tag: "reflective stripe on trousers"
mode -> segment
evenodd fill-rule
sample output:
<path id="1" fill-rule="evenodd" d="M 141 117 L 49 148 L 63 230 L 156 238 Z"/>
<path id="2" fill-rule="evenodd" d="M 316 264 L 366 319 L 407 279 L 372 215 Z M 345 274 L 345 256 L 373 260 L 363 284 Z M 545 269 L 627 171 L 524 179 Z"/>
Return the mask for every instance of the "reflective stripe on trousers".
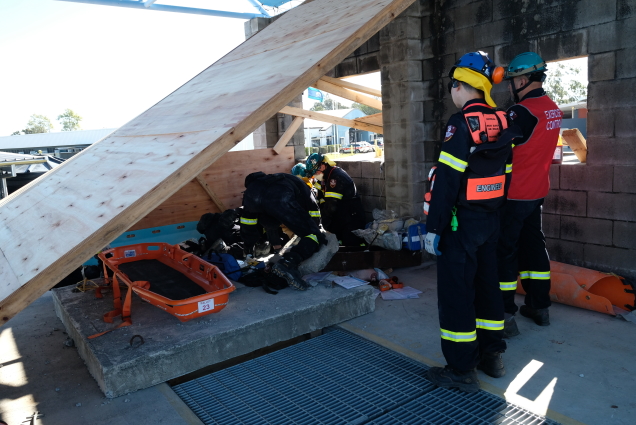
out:
<path id="1" fill-rule="evenodd" d="M 477 337 L 476 331 L 468 332 L 452 332 L 444 329 L 440 329 L 441 331 L 441 338 L 451 341 L 458 342 L 466 342 L 475 341 Z"/>
<path id="2" fill-rule="evenodd" d="M 510 282 L 499 282 L 500 288 L 503 291 L 512 291 L 516 290 L 517 286 L 517 281 L 514 281 Z"/>
<path id="3" fill-rule="evenodd" d="M 504 328 L 504 320 L 498 321 L 497 321 L 482 319 L 477 318 L 476 321 L 476 326 L 478 329 L 495 330 L 503 330 Z"/>
<path id="4" fill-rule="evenodd" d="M 519 274 L 521 279 L 526 279 L 545 280 L 549 280 L 550 278 L 550 271 L 521 271 Z"/>

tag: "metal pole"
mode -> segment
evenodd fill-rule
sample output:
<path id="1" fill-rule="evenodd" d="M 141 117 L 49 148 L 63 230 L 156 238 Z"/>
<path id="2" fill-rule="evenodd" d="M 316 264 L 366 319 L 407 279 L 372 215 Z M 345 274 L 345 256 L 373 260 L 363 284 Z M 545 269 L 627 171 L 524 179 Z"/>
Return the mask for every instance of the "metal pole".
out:
<path id="1" fill-rule="evenodd" d="M 184 7 L 158 4 L 153 4 L 145 5 L 145 3 L 137 1 L 121 0 L 56 0 L 58 1 L 62 1 L 112 6 L 125 7 L 146 10 L 162 11 L 204 15 L 222 17 L 242 19 L 248 20 L 253 18 L 262 17 L 270 17 L 266 15 L 254 13 L 243 13 L 224 11 L 205 9 Z"/>

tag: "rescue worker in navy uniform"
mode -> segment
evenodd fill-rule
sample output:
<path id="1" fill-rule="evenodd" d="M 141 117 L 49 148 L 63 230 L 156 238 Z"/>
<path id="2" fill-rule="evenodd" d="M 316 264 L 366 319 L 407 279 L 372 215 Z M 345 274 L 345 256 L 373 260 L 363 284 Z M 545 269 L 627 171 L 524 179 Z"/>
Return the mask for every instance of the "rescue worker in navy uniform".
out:
<path id="1" fill-rule="evenodd" d="M 300 238 L 299 243 L 291 248 L 272 268 L 275 274 L 285 279 L 290 286 L 299 290 L 306 290 L 308 286 L 298 271 L 299 264 L 319 250 L 321 244 L 327 244 L 326 237 L 320 232 L 320 213 L 318 205 L 309 188 L 303 181 L 290 174 L 280 173 L 268 175 L 262 172 L 256 172 L 248 175 L 245 180 L 246 190 L 243 196 L 243 210 L 240 220 L 241 235 L 245 243 L 245 248 L 248 254 L 263 233 L 258 222 L 276 223 L 280 230 L 280 224 L 284 225 Z"/>
<path id="2" fill-rule="evenodd" d="M 506 163 L 510 161 L 512 140 L 509 136 L 515 133 L 508 130 L 505 112 L 492 109 L 496 106 L 490 95 L 494 73 L 496 83 L 503 78 L 503 68 L 496 68 L 485 52 L 474 52 L 463 55 L 450 71 L 449 91 L 454 103 L 461 110 L 449 118 L 437 167 L 434 172 L 434 188 L 426 196 L 428 207 L 426 251 L 438 257 L 437 288 L 442 351 L 447 362 L 446 368 L 434 367 L 429 370 L 429 379 L 438 386 L 472 392 L 480 390 L 475 366 L 494 378 L 504 376 L 505 369 L 501 355 L 507 347 L 503 337 L 504 317 L 503 302 L 499 288 L 496 264 L 496 250 L 499 231 L 499 210 L 505 200 L 506 176 Z"/>
<path id="3" fill-rule="evenodd" d="M 521 128 L 524 137 L 514 142 L 513 155 L 512 179 L 505 206 L 502 211 L 501 232 L 498 247 L 498 261 L 500 285 L 503 294 L 506 319 L 504 332 L 506 337 L 520 334 L 513 315 L 518 311 L 514 298 L 518 275 L 526 293 L 525 303 L 519 311 L 523 316 L 531 318 L 540 326 L 549 326 L 550 286 L 550 264 L 541 223 L 542 204 L 549 190 L 549 171 L 560 132 L 562 113 L 558 107 L 546 94 L 542 87 L 545 78 L 546 64 L 538 54 L 527 52 L 515 57 L 507 68 L 505 78 L 509 81 L 511 93 L 516 104 L 508 109 L 509 120 Z"/>
<path id="4" fill-rule="evenodd" d="M 306 160 L 306 176 L 315 178 L 322 183 L 322 201 L 320 205 L 322 224 L 326 230 L 336 235 L 342 246 L 358 246 L 365 242 L 353 234 L 351 230 L 363 229 L 365 226 L 364 211 L 354 183 L 350 176 L 333 162 L 323 155 L 318 153 L 313 153 Z"/>

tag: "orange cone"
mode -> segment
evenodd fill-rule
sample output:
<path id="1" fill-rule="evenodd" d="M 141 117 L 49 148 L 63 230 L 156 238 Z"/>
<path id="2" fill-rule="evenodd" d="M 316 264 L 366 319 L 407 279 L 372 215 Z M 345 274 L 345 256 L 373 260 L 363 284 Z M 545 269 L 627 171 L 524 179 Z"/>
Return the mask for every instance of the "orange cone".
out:
<path id="1" fill-rule="evenodd" d="M 627 311 L 633 310 L 636 303 L 636 297 L 630 285 L 624 282 L 622 277 L 562 263 L 551 261 L 551 284 L 550 297 L 552 301 L 615 316 L 613 305 Z M 519 281 L 517 288 L 517 293 L 526 294 Z"/>

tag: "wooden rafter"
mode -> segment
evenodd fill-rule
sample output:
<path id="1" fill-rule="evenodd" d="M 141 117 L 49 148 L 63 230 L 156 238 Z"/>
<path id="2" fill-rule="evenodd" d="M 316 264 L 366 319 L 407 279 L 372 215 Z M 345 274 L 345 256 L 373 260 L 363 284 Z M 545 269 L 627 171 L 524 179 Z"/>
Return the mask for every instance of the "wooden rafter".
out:
<path id="1" fill-rule="evenodd" d="M 221 212 L 225 211 L 225 206 L 217 195 L 209 186 L 201 174 L 195 178 L 211 199 L 214 202 Z"/>
<path id="2" fill-rule="evenodd" d="M 295 117 L 290 125 L 273 148 L 276 154 L 280 154 L 287 144 L 291 139 L 295 133 L 302 124 L 305 118 L 299 117 Z"/>
<path id="3" fill-rule="evenodd" d="M 343 98 L 359 103 L 372 107 L 376 109 L 382 110 L 382 101 L 371 97 L 337 85 L 321 80 L 316 81 L 315 87 L 318 89 Z"/>
<path id="4" fill-rule="evenodd" d="M 304 110 L 304 109 L 287 106 L 280 110 L 280 112 L 286 114 L 315 120 L 347 127 L 351 127 L 362 130 L 383 134 L 383 127 L 365 123 L 354 120 L 337 117 L 313 111 Z"/>
<path id="5" fill-rule="evenodd" d="M 329 83 L 345 88 L 367 94 L 378 97 L 382 97 L 381 91 L 376 89 L 371 88 L 361 85 L 349 82 L 345 80 L 330 77 L 324 76 L 319 79 L 328 83 Z"/>

